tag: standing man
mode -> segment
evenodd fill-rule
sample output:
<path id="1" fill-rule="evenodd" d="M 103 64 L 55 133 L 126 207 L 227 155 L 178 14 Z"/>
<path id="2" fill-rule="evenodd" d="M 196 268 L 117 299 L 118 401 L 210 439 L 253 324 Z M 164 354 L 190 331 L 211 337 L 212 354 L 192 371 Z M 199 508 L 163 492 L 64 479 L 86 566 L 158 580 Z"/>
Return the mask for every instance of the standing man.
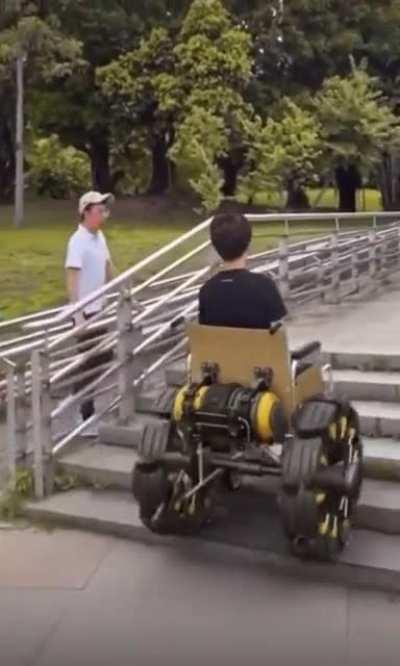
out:
<path id="1" fill-rule="evenodd" d="M 109 205 L 113 204 L 114 199 L 113 195 L 91 191 L 81 197 L 79 203 L 79 211 L 80 223 L 78 228 L 69 240 L 65 262 L 66 276 L 66 285 L 69 301 L 71 305 L 81 300 L 105 285 L 113 276 L 113 268 L 110 254 L 106 240 L 101 230 L 102 226 L 109 215 Z M 107 328 L 87 331 L 77 336 L 80 354 L 86 352 L 97 344 L 97 337 L 107 334 Z M 84 310 L 74 315 L 74 322 L 77 327 L 100 312 L 104 305 L 104 299 L 100 298 L 88 304 Z M 101 352 L 82 363 L 78 370 L 79 374 L 89 371 L 111 360 L 113 352 Z M 87 399 L 81 405 L 80 410 L 83 421 L 89 419 L 95 412 L 93 399 Z M 74 393 L 78 392 L 95 379 L 97 375 L 92 375 L 77 382 L 74 388 Z M 86 435 L 97 433 L 86 430 Z"/>

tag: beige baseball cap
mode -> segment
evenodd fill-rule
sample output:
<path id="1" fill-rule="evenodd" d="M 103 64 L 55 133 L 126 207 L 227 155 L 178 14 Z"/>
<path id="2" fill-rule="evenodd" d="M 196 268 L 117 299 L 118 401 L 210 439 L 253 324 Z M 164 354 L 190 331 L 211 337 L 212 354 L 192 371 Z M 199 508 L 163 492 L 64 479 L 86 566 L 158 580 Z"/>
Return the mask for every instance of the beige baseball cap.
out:
<path id="1" fill-rule="evenodd" d="M 79 201 L 79 213 L 81 216 L 89 205 L 93 205 L 105 203 L 111 205 L 115 202 L 115 197 L 111 193 L 107 193 L 103 194 L 99 192 L 95 191 L 89 191 L 82 196 Z"/>

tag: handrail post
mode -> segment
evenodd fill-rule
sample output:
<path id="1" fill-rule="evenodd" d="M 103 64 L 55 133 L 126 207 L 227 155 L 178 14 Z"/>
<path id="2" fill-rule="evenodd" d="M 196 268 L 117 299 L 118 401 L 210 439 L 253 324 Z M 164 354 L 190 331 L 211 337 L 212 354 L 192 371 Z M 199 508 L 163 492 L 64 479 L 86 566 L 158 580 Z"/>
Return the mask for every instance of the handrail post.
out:
<path id="1" fill-rule="evenodd" d="M 290 294 L 290 287 L 289 264 L 289 252 L 287 240 L 286 236 L 280 240 L 279 246 L 278 273 L 278 278 L 279 286 L 283 300 L 289 298 Z"/>
<path id="2" fill-rule="evenodd" d="M 141 341 L 141 329 L 135 329 L 132 323 L 132 301 L 129 288 L 121 292 L 117 309 L 117 328 L 118 332 L 117 349 L 117 354 L 120 365 L 118 372 L 118 386 L 121 399 L 119 407 L 119 420 L 121 424 L 125 424 L 130 421 L 135 410 L 135 391 L 133 387 L 133 361 L 132 352 L 136 342 Z"/>
<path id="3" fill-rule="evenodd" d="M 16 391 L 15 404 L 15 447 L 16 459 L 23 459 L 27 453 L 27 401 L 25 380 L 26 366 L 26 358 L 22 356 L 17 362 L 15 368 Z"/>
<path id="4" fill-rule="evenodd" d="M 368 269 L 369 276 L 369 280 L 371 284 L 375 284 L 377 273 L 377 246 L 376 231 L 374 227 L 369 233 L 369 271 Z"/>
<path id="5" fill-rule="evenodd" d="M 332 235 L 331 244 L 331 271 L 332 269 L 331 285 L 332 303 L 336 305 L 339 303 L 340 277 L 339 255 L 338 250 L 338 236 L 336 232 Z"/>
<path id="6" fill-rule="evenodd" d="M 316 285 L 319 292 L 319 296 L 321 303 L 325 303 L 325 297 L 326 291 L 324 282 L 325 280 L 325 271 L 324 266 L 322 261 L 320 261 L 317 266 L 316 275 Z"/>
<path id="7" fill-rule="evenodd" d="M 14 366 L 7 369 L 7 458 L 8 480 L 12 488 L 15 486 L 16 476 L 17 440 L 16 433 L 16 397 L 15 374 Z"/>
<path id="8" fill-rule="evenodd" d="M 31 359 L 32 381 L 32 411 L 33 433 L 33 459 L 35 496 L 39 499 L 52 492 L 54 483 L 54 465 L 52 453 L 51 412 L 50 378 L 49 373 L 49 357 L 46 349 L 33 350 Z"/>
<path id="9" fill-rule="evenodd" d="M 358 252 L 356 247 L 351 254 L 351 274 L 352 292 L 359 292 L 359 281 L 358 258 Z"/>

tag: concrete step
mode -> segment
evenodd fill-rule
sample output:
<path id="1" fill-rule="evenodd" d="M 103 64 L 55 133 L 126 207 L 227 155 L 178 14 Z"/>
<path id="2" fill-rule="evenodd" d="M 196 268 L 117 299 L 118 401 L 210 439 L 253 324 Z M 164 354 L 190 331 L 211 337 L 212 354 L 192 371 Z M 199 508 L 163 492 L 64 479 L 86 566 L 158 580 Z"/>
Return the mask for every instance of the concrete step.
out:
<path id="1" fill-rule="evenodd" d="M 256 563 L 269 566 L 288 574 L 316 578 L 320 580 L 379 588 L 392 592 L 400 589 L 400 537 L 381 533 L 374 530 L 354 530 L 350 544 L 336 564 L 306 563 L 289 556 L 286 540 L 283 535 L 274 497 L 255 493 L 250 490 L 246 496 L 240 497 L 238 492 L 227 496 L 227 505 L 222 513 L 217 513 L 212 524 L 206 528 L 195 538 L 158 537 L 143 527 L 139 519 L 138 508 L 131 494 L 125 491 L 103 491 L 88 489 L 78 489 L 62 494 L 54 495 L 41 501 L 28 503 L 24 508 L 27 516 L 42 523 L 53 523 L 131 538 L 153 545 L 166 544 L 181 550 L 184 542 L 185 558 L 201 556 L 205 547 L 211 548 L 223 562 L 223 554 L 229 547 L 229 552 L 246 561 L 253 567 Z M 379 497 L 379 488 L 371 491 L 371 502 L 379 500 L 388 507 L 388 511 L 392 518 L 393 527 L 397 527 L 395 518 L 399 513 L 395 499 L 390 503 L 383 497 Z M 380 522 L 379 509 L 375 510 L 368 506 L 364 512 L 373 514 L 373 522 Z"/>
<path id="2" fill-rule="evenodd" d="M 125 425 L 120 425 L 113 422 L 102 423 L 99 428 L 99 441 L 103 444 L 107 444 L 113 446 L 118 446 L 130 448 L 136 448 L 141 437 L 145 426 L 148 423 L 153 423 L 156 418 L 150 414 L 136 414 L 130 423 Z"/>
<path id="3" fill-rule="evenodd" d="M 389 402 L 377 401 L 357 400 L 352 402 L 359 415 L 361 431 L 363 435 L 371 437 L 387 437 L 400 438 L 400 402 Z"/>
<path id="4" fill-rule="evenodd" d="M 120 446 L 111 446 L 100 443 L 92 443 L 67 453 L 59 460 L 59 466 L 62 471 L 68 474 L 76 475 L 81 481 L 88 483 L 96 487 L 107 488 L 114 488 L 130 490 L 132 479 L 132 472 L 137 459 L 137 455 L 134 449 Z"/>
<path id="5" fill-rule="evenodd" d="M 333 370 L 333 378 L 335 391 L 335 395 L 340 398 L 346 398 L 350 400 L 390 402 L 400 402 L 400 372 L 365 371 L 355 370 Z"/>
<path id="6" fill-rule="evenodd" d="M 375 479 L 365 478 L 362 495 L 359 503 L 357 521 L 360 526 L 378 531 L 400 533 L 400 484 L 394 480 L 400 479 L 400 446 L 388 440 L 368 440 L 364 441 L 365 457 L 365 475 L 375 477 Z M 137 458 L 134 450 L 123 447 L 111 447 L 100 443 L 88 444 L 79 449 L 64 455 L 58 463 L 63 472 L 76 475 L 80 480 L 102 488 L 113 488 L 121 490 L 130 490 L 133 468 Z M 254 484 L 264 492 L 275 492 L 278 480 L 270 478 L 266 478 L 260 481 L 246 478 L 245 483 Z"/>
<path id="7" fill-rule="evenodd" d="M 137 396 L 135 401 L 136 411 L 140 414 L 148 414 L 156 416 L 168 416 L 171 414 L 171 410 L 176 392 L 176 387 L 170 386 L 157 386 L 159 387 L 149 389 L 141 393 Z"/>
<path id="8" fill-rule="evenodd" d="M 364 482 L 354 521 L 355 527 L 390 534 L 400 534 L 400 483 L 394 482 L 367 479 Z M 238 507 L 241 514 L 250 502 L 253 509 L 257 514 L 264 511 L 265 506 L 269 507 L 272 501 L 273 512 L 277 511 L 275 504 L 279 481 L 276 477 L 261 479 L 245 479 L 242 490 L 237 493 L 226 493 L 221 496 L 218 514 L 221 518 L 217 519 L 222 522 L 222 516 L 232 512 L 233 507 Z M 91 489 L 79 489 L 66 493 L 56 494 L 39 503 L 30 503 L 28 507 L 53 507 L 64 506 L 64 496 L 66 505 L 69 506 L 69 496 L 86 497 L 91 495 L 95 500 L 99 496 L 98 491 L 102 492 L 103 502 L 108 497 L 112 500 L 116 493 L 127 493 L 126 489 L 114 489 L 95 488 Z M 137 506 L 133 497 L 129 491 L 124 497 L 129 500 L 133 513 L 137 514 Z M 130 474 L 126 471 L 126 476 L 130 478 Z"/>
<path id="9" fill-rule="evenodd" d="M 116 446 L 100 443 L 89 444 L 84 442 L 80 447 L 63 455 L 59 461 L 60 468 L 66 473 L 76 475 L 84 481 L 97 486 L 108 488 L 130 489 L 132 471 L 137 458 L 134 447 Z M 364 474 L 366 478 L 393 481 L 400 481 L 400 443 L 388 438 L 374 439 L 364 438 Z"/>
<path id="10" fill-rule="evenodd" d="M 334 369 L 357 369 L 363 371 L 380 371 L 387 372 L 400 370 L 400 353 L 378 353 L 373 349 L 369 352 L 352 352 L 329 350 L 323 349 L 323 359 L 325 363 L 330 363 Z M 358 335 L 363 334 L 360 331 Z"/>
<path id="11" fill-rule="evenodd" d="M 366 480 L 363 485 L 363 489 L 359 504 L 357 508 L 356 525 L 361 528 L 369 529 L 390 534 L 400 534 L 400 484 L 397 482 L 393 482 L 378 480 Z"/>
<path id="12" fill-rule="evenodd" d="M 373 438 L 363 437 L 364 455 L 364 474 L 366 478 L 393 481 L 400 481 L 400 442 L 391 438 Z"/>

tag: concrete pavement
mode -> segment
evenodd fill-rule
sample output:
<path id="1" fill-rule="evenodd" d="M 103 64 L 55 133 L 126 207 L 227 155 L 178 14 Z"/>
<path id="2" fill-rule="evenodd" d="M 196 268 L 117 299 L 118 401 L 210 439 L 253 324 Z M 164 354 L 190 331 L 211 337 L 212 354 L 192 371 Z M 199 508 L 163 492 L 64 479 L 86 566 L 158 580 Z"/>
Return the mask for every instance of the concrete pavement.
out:
<path id="1" fill-rule="evenodd" d="M 145 666 L 156 664 L 247 664 L 343 666 L 350 665 L 370 666 L 398 664 L 400 646 L 398 597 L 271 575 L 253 554 L 204 542 L 195 547 L 150 546 L 82 532 L 66 531 L 47 532 L 29 528 L 24 531 L 0 531 L 0 664 L 5 666 Z"/>
<path id="2" fill-rule="evenodd" d="M 344 300 L 338 305 L 323 305 L 313 302 L 297 311 L 288 323 L 289 333 L 292 348 L 315 339 L 321 340 L 323 351 L 337 353 L 341 351 L 348 353 L 363 354 L 375 354 L 380 353 L 387 355 L 400 353 L 400 282 L 397 278 L 392 280 L 390 285 L 381 288 L 371 295 L 356 296 Z"/>

